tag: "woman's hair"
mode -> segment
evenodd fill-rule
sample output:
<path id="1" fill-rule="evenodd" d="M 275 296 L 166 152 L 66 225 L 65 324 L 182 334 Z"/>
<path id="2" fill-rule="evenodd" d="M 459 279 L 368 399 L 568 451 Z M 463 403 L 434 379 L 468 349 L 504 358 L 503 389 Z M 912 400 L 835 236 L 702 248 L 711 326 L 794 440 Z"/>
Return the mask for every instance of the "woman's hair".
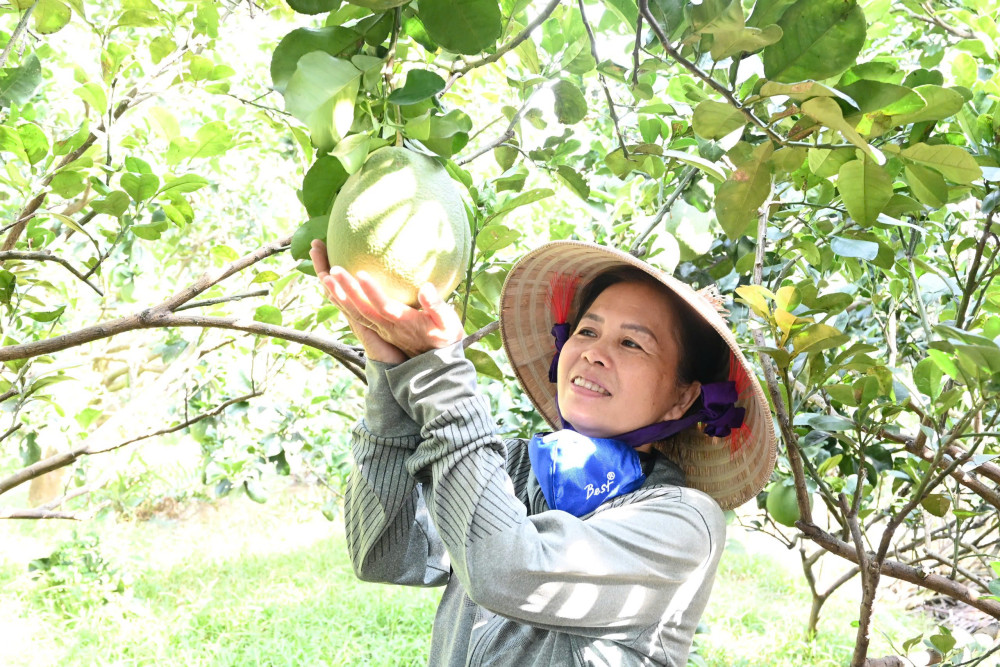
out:
<path id="1" fill-rule="evenodd" d="M 686 386 L 697 380 L 703 384 L 724 381 L 728 378 L 730 356 L 728 347 L 719 334 L 686 303 L 662 283 L 640 269 L 629 267 L 620 267 L 601 273 L 588 283 L 580 292 L 580 305 L 576 312 L 571 331 L 576 330 L 582 317 L 601 293 L 610 286 L 620 283 L 639 283 L 652 286 L 665 298 L 673 313 L 677 328 L 672 332 L 679 349 L 676 377 L 679 386 Z M 699 399 L 692 408 L 701 404 Z"/>

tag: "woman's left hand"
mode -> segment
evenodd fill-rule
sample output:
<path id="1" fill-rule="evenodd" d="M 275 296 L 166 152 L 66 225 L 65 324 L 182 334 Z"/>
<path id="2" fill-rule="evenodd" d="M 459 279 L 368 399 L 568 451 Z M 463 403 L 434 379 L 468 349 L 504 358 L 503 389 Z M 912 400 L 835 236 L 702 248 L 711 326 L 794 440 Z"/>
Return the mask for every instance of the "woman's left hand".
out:
<path id="1" fill-rule="evenodd" d="M 365 272 L 358 272 L 357 276 L 352 275 L 341 267 L 331 267 L 329 276 L 332 280 L 337 301 L 348 317 L 375 331 L 383 340 L 397 348 L 410 358 L 431 350 L 445 347 L 461 340 L 464 336 L 464 328 L 458 315 L 452 306 L 441 300 L 432 284 L 428 283 L 422 286 L 418 294 L 420 309 L 415 309 L 403 303 L 389 298 L 375 280 Z"/>

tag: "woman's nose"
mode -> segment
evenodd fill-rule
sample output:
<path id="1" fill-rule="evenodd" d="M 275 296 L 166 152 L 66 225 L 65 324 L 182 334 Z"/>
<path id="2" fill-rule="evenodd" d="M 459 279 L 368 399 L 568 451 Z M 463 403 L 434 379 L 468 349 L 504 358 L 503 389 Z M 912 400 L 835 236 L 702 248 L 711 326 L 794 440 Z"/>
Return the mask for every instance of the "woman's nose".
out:
<path id="1" fill-rule="evenodd" d="M 596 365 L 607 366 L 607 356 L 598 344 L 596 344 L 589 347 L 580 355 L 588 362 Z"/>

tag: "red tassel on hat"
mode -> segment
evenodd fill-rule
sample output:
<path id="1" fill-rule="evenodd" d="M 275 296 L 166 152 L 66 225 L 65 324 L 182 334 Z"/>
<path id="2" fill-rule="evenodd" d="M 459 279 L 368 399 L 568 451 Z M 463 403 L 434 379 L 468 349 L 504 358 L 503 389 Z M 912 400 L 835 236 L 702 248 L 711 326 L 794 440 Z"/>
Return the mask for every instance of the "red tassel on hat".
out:
<path id="1" fill-rule="evenodd" d="M 730 348 L 730 359 L 728 380 L 734 382 L 739 400 L 751 386 L 751 381 L 745 368 L 737 358 L 734 352 Z M 738 428 L 732 430 L 729 435 L 730 458 L 733 459 L 737 453 L 750 438 L 752 434 L 751 430 L 744 417 L 744 423 Z"/>
<path id="2" fill-rule="evenodd" d="M 556 273 L 550 279 L 546 297 L 547 303 L 553 315 L 555 325 L 568 323 L 569 314 L 580 278 L 579 274 Z"/>

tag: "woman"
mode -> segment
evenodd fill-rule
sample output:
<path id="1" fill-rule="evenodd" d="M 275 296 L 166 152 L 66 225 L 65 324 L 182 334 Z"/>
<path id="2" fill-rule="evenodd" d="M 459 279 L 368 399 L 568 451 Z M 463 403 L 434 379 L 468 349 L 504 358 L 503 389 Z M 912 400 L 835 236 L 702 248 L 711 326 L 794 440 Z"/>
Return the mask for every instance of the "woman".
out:
<path id="1" fill-rule="evenodd" d="M 328 267 L 323 243 L 316 242 L 311 253 L 318 276 L 366 349 L 368 388 L 365 417 L 354 431 L 354 467 L 344 505 L 347 539 L 357 575 L 366 580 L 425 586 L 446 585 L 433 629 L 430 665 L 685 665 L 695 629 L 707 602 L 725 539 L 724 511 L 753 498 L 768 480 L 775 461 L 774 433 L 765 398 L 727 326 L 710 303 L 679 282 L 627 254 L 586 243 L 557 241 L 530 252 L 511 269 L 500 300 L 504 348 L 523 388 L 555 431 L 525 441 L 500 439 L 487 400 L 477 391 L 475 369 L 464 357 L 460 318 L 428 285 L 421 291 L 419 311 L 386 299 L 371 278 Z"/>

